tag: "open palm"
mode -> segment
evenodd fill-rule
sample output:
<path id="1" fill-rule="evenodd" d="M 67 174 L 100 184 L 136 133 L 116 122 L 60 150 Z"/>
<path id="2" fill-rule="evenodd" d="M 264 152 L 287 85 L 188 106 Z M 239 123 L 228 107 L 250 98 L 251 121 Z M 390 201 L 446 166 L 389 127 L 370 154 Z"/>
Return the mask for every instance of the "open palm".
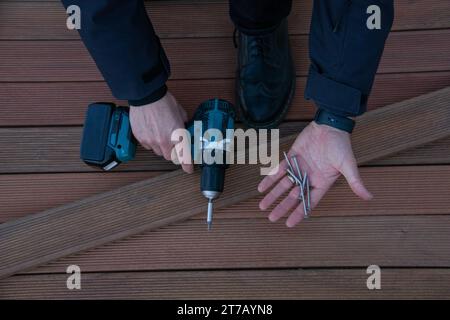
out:
<path id="1" fill-rule="evenodd" d="M 292 146 L 288 154 L 290 156 L 296 156 L 302 171 L 307 172 L 311 187 L 311 208 L 315 207 L 341 174 L 343 174 L 354 193 L 363 199 L 369 200 L 373 197 L 365 187 L 361 179 L 351 145 L 350 135 L 343 131 L 325 125 L 321 125 L 311 122 L 299 135 Z M 270 212 L 269 219 L 274 222 L 291 212 L 286 224 L 290 228 L 299 223 L 305 215 L 303 205 L 299 205 L 300 188 L 292 183 L 284 173 L 287 165 L 284 159 L 275 170 L 275 173 L 264 178 L 258 186 L 259 192 L 265 192 L 272 188 L 260 203 L 260 210 L 266 210 L 289 190 L 289 194 Z"/>

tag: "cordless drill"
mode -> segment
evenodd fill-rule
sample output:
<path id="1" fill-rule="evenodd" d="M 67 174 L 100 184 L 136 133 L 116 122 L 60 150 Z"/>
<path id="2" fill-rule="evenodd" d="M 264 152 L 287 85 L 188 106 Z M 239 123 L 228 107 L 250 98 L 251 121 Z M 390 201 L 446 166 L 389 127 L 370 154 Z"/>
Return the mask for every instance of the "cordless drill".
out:
<path id="1" fill-rule="evenodd" d="M 207 220 L 208 230 L 211 230 L 213 209 L 213 200 L 217 199 L 223 191 L 224 187 L 225 171 L 227 167 L 226 159 L 229 146 L 234 135 L 230 138 L 228 129 L 234 129 L 235 113 L 234 106 L 225 100 L 215 98 L 206 101 L 201 104 L 196 111 L 192 120 L 188 127 L 191 136 L 192 152 L 192 158 L 195 163 L 199 163 L 202 168 L 200 189 L 202 193 L 208 200 Z"/>
<path id="2" fill-rule="evenodd" d="M 191 153 L 194 164 L 199 164 L 201 168 L 201 182 L 200 189 L 202 193 L 208 200 L 208 212 L 207 216 L 208 230 L 212 227 L 213 200 L 217 199 L 223 191 L 224 187 L 225 171 L 227 167 L 226 160 L 226 151 L 229 141 L 227 137 L 227 129 L 234 129 L 235 113 L 234 106 L 227 101 L 215 98 L 203 102 L 197 109 L 187 128 L 191 136 Z M 110 103 L 94 103 L 89 106 L 86 114 L 80 151 L 81 159 L 87 164 L 108 171 L 116 167 L 121 163 L 125 163 L 135 158 L 137 142 L 132 133 L 129 118 L 128 108 L 116 106 Z"/>

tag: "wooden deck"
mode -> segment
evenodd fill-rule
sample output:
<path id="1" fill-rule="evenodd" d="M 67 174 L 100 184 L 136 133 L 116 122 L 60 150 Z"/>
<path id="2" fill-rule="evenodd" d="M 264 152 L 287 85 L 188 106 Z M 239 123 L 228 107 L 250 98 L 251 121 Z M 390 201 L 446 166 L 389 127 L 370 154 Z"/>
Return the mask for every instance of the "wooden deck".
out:
<path id="1" fill-rule="evenodd" d="M 309 221 L 292 230 L 287 230 L 282 223 L 271 224 L 257 208 L 258 197 L 223 209 L 217 214 L 213 236 L 207 235 L 200 220 L 204 215 L 69 256 L 0 281 L 0 298 L 343 298 L 450 298 L 450 137 L 368 163 L 361 169 L 363 177 L 376 198 L 368 204 L 356 199 L 342 180 L 331 190 Z M 87 104 L 96 101 L 115 101 L 76 33 L 66 30 L 64 9 L 57 0 L 0 1 L 0 144 L 0 223 L 9 221 L 148 178 L 174 169 L 173 165 L 140 148 L 137 160 L 111 173 L 95 172 L 79 160 L 79 143 L 82 123 Z M 233 100 L 235 57 L 226 1 L 179 1 L 148 1 L 149 12 L 170 58 L 173 72 L 169 85 L 170 89 L 191 114 L 199 102 L 214 95 Z M 446 0 L 396 0 L 396 18 L 377 77 L 369 109 L 377 108 L 450 86 L 450 3 Z M 290 19 L 290 30 L 298 77 L 297 96 L 282 128 L 284 134 L 294 132 L 312 117 L 314 107 L 302 98 L 308 64 L 307 35 L 312 1 L 296 0 Z M 82 290 L 69 292 L 66 287 L 66 267 L 72 264 L 79 265 L 83 273 Z M 366 286 L 366 268 L 374 263 L 382 268 L 382 290 L 369 291 Z"/>

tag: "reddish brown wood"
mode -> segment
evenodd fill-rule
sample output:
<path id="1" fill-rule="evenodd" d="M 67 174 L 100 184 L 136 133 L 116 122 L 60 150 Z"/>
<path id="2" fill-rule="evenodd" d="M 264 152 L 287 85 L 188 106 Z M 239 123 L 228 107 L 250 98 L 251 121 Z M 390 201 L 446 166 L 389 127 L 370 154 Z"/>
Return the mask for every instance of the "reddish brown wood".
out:
<path id="1" fill-rule="evenodd" d="M 370 204 L 357 201 L 341 180 L 321 204 L 310 221 L 292 232 L 279 225 L 270 225 L 257 208 L 258 197 L 218 210 L 215 233 L 207 235 L 199 219 L 204 219 L 204 213 L 194 215 L 190 221 L 163 228 L 56 261 L 31 272 L 56 272 L 50 275 L 37 274 L 16 276 L 0 282 L 0 298 L 267 298 L 447 298 L 449 290 L 449 266 L 448 212 L 449 166 L 418 167 L 363 168 L 362 175 L 376 197 Z M 81 125 L 86 104 L 95 101 L 113 101 L 112 97 L 78 39 L 78 33 L 65 29 L 65 14 L 59 0 L 0 1 L 0 106 L 9 112 L 0 113 L 0 126 L 34 126 Z M 24 215 L 152 177 L 159 172 L 69 173 L 65 171 L 89 171 L 78 158 L 80 128 L 47 127 L 0 129 L 0 173 L 58 172 L 62 174 L 0 174 L 0 220 Z M 175 78 L 169 82 L 170 89 L 191 114 L 198 103 L 212 95 L 234 100 L 233 84 L 235 52 L 230 37 L 233 27 L 229 19 L 226 1 L 150 1 L 146 6 L 171 58 Z M 396 0 L 396 18 L 368 109 L 394 103 L 450 85 L 450 8 L 447 0 Z M 40 236 L 19 228 L 15 231 L 24 236 L 20 253 L 27 259 L 40 258 L 58 248 L 60 256 L 73 251 L 76 241 L 94 235 L 102 244 L 100 223 L 107 228 L 115 223 L 103 218 L 101 207 L 87 212 L 84 228 L 59 230 L 57 226 Z M 355 148 L 359 158 L 365 160 L 371 151 L 391 152 L 423 142 L 431 134 L 426 127 L 415 140 L 402 139 L 401 134 L 425 122 L 438 128 L 442 123 L 433 121 L 434 105 L 423 101 L 429 112 L 410 111 L 416 120 L 406 113 L 406 118 L 391 127 L 385 123 L 383 129 L 362 128 L 369 138 L 362 148 Z M 312 1 L 295 1 L 290 24 L 299 77 L 296 98 L 287 120 L 309 120 L 314 108 L 302 98 L 308 61 L 306 43 Z M 369 163 L 375 165 L 427 164 L 450 164 L 450 139 L 446 138 Z M 130 195 L 119 206 L 123 217 L 135 216 L 138 227 L 157 211 L 146 206 L 157 201 L 152 190 L 142 190 Z M 218 268 L 288 267 L 338 267 L 343 269 L 271 270 L 184 272 L 129 272 L 143 270 Z M 138 159 L 130 166 L 126 165 L 120 170 L 170 170 L 175 168 L 150 153 L 140 150 Z M 106 273 L 83 273 L 83 290 L 76 292 L 67 290 L 65 268 L 74 262 L 81 265 L 84 272 L 113 271 Z M 383 264 L 383 291 L 367 291 L 365 267 L 373 263 Z M 1 239 L 0 270 L 16 246 L 5 246 Z M 41 252 L 33 250 L 27 255 L 28 247 L 45 244 L 54 232 L 54 245 Z M 283 126 L 283 133 L 297 133 L 304 124 L 290 123 Z M 374 141 L 383 130 L 393 133 L 383 145 Z M 77 224 L 70 215 L 60 223 Z M 71 214 L 76 215 L 87 208 L 81 206 Z M 171 211 L 169 221 L 174 214 L 184 203 Z M 203 211 L 203 199 L 198 198 L 197 203 Z M 433 269 L 411 269 L 411 267 L 433 267 Z M 71 233 L 75 237 L 63 245 Z M 384 266 L 395 266 L 403 269 L 389 269 Z M 53 40 L 49 41 L 19 41 L 15 40 Z M 7 234 L 2 228 L 0 239 Z M 33 241 L 26 245 L 31 234 Z"/>
<path id="2" fill-rule="evenodd" d="M 147 10 L 159 35 L 163 38 L 210 37 L 218 37 L 229 36 L 234 30 L 228 14 L 228 1 L 148 1 Z M 78 39 L 78 33 L 68 30 L 65 26 L 66 15 L 63 7 L 58 0 L 52 1 L 29 1 L 25 2 L 13 1 L 0 1 L 0 11 L 2 15 L 0 22 L 0 40 L 34 40 L 38 39 L 45 40 L 55 40 Z M 396 0 L 396 15 L 393 30 L 408 30 L 450 28 L 450 12 L 447 0 L 422 0 L 416 1 L 412 4 L 406 0 Z M 308 34 L 311 12 L 312 0 L 303 0 L 295 1 L 289 20 L 291 34 Z"/>
<path id="3" fill-rule="evenodd" d="M 98 170 L 84 164 L 79 158 L 79 148 L 82 130 L 78 127 L 39 127 L 37 128 L 0 128 L 0 144 L 4 150 L 0 154 L 0 173 L 6 174 L 27 173 L 53 173 L 76 172 L 98 172 Z M 384 159 L 368 163 L 372 165 L 382 165 L 441 164 L 450 164 L 450 138 L 445 138 L 419 147 L 396 154 Z M 149 170 L 154 171 L 175 170 L 176 166 L 151 152 L 138 146 L 136 159 L 126 164 L 122 164 L 114 171 L 138 171 Z M 306 123 L 300 122 L 284 123 L 280 128 L 280 135 L 298 134 Z"/>
<path id="4" fill-rule="evenodd" d="M 199 174 L 187 175 L 180 171 L 176 171 L 105 193 L 87 198 L 74 203 L 0 225 L 0 251 L 5 253 L 0 256 L 0 277 L 5 277 L 80 251 L 85 250 L 146 231 L 153 230 L 191 217 L 205 211 L 204 198 L 198 191 Z M 370 112 L 362 116 L 352 136 L 355 154 L 359 164 L 365 163 L 410 148 L 449 136 L 450 130 L 447 120 L 450 116 L 448 105 L 450 98 L 450 87 L 442 90 Z M 227 172 L 227 191 L 216 202 L 216 208 L 232 205 L 258 195 L 256 187 L 260 179 L 258 166 L 230 166 Z M 289 148 L 296 135 L 281 139 L 280 151 Z"/>
<path id="5" fill-rule="evenodd" d="M 47 275 L 27 275 L 15 276 L 0 282 L 0 299 L 168 299 L 371 299 L 450 299 L 450 271 L 446 269 L 382 269 L 382 290 L 368 290 L 366 285 L 367 277 L 366 268 L 359 269 L 273 270 L 169 272 L 139 272 L 82 274 L 82 290 L 66 290 L 67 273 Z"/>
<path id="6" fill-rule="evenodd" d="M 0 87 L 0 95 L 3 99 L 2 104 L 13 106 L 21 112 L 5 112 L 0 115 L 0 126 L 55 125 L 81 125 L 84 120 L 84 114 L 88 104 L 97 101 L 114 101 L 125 106 L 126 102 L 115 101 L 104 82 L 59 82 L 41 83 L 3 83 Z M 369 104 L 370 110 L 440 89 L 450 85 L 450 72 L 429 72 L 424 73 L 386 74 L 377 75 Z M 234 84 L 234 79 L 213 79 L 209 80 L 171 80 L 168 84 L 171 91 L 191 116 L 200 102 L 214 96 L 220 97 L 231 101 L 235 101 Z M 303 98 L 306 79 L 300 76 L 297 80 L 296 95 L 286 120 L 300 120 L 311 119 L 315 111 L 314 105 Z"/>
<path id="7" fill-rule="evenodd" d="M 42 81 L 98 81 L 102 78 L 94 63 L 81 42 L 75 41 L 3 41 L 0 50 L 0 79 L 7 82 Z M 212 38 L 190 39 L 166 39 L 163 43 L 171 62 L 172 70 L 172 79 L 221 79 L 234 77 L 236 51 L 231 38 Z M 383 58 L 379 69 L 379 73 L 450 71 L 450 47 L 442 39 L 450 39 L 450 30 L 432 30 L 430 31 L 408 31 L 391 34 L 388 40 Z M 291 36 L 292 47 L 298 76 L 306 76 L 309 64 L 307 36 Z M 38 54 L 40 59 L 35 59 Z"/>
<path id="8" fill-rule="evenodd" d="M 68 265 L 75 264 L 86 272 L 111 272 L 149 270 L 191 270 L 297 268 L 365 267 L 375 263 L 384 267 L 450 267 L 450 215 L 437 215 L 397 216 L 387 213 L 386 215 L 318 218 L 314 216 L 294 229 L 287 229 L 282 220 L 275 225 L 266 219 L 215 219 L 213 232 L 208 232 L 203 221 L 191 220 L 149 232 L 55 261 L 46 266 L 34 269 L 31 273 L 62 273 Z"/>
<path id="9" fill-rule="evenodd" d="M 0 175 L 0 207 L 2 208 L 0 212 L 0 223 L 11 220 L 36 212 L 42 211 L 87 197 L 111 190 L 139 181 L 158 176 L 161 172 L 153 171 L 148 172 L 116 172 L 100 173 L 102 172 L 80 173 L 44 174 L 30 174 Z"/>
<path id="10" fill-rule="evenodd" d="M 360 170 L 366 185 L 376 197 L 373 201 L 365 202 L 354 196 L 343 179 L 339 180 L 314 212 L 314 217 L 330 216 L 415 215 L 450 214 L 450 198 L 447 193 L 450 188 L 450 166 L 409 166 L 401 167 L 365 167 Z M 52 208 L 93 195 L 104 192 L 161 174 L 161 172 L 139 172 L 81 173 L 0 175 L 0 223 Z M 216 219 L 241 218 L 250 219 L 265 218 L 267 216 L 258 209 L 258 203 L 263 197 L 259 196 L 228 207 L 217 210 Z M 203 213 L 192 218 L 204 219 Z"/>

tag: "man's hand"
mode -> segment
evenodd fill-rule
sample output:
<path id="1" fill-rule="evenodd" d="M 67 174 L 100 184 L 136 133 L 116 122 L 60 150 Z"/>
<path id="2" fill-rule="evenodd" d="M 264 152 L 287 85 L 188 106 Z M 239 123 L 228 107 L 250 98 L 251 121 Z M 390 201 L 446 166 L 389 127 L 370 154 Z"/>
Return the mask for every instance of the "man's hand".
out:
<path id="1" fill-rule="evenodd" d="M 171 155 L 174 144 L 171 140 L 172 131 L 185 127 L 184 123 L 187 122 L 187 115 L 185 111 L 173 96 L 168 91 L 165 96 L 156 102 L 143 106 L 136 107 L 130 106 L 130 120 L 133 133 L 136 138 L 146 149 L 153 150 L 157 155 L 162 156 L 167 160 L 172 160 Z M 193 173 L 193 168 L 192 162 L 186 163 L 188 161 L 180 161 L 184 171 L 188 173 Z"/>
<path id="2" fill-rule="evenodd" d="M 340 175 L 343 174 L 354 193 L 364 200 L 370 200 L 373 196 L 365 187 L 359 174 L 356 161 L 351 146 L 350 135 L 344 131 L 312 122 L 301 132 L 292 146 L 288 156 L 296 155 L 302 171 L 307 171 L 311 187 L 311 208 L 315 207 Z M 274 175 L 270 175 L 264 178 L 258 187 L 259 192 L 265 192 L 276 183 L 272 190 L 266 195 L 259 205 L 261 210 L 266 210 L 280 197 L 287 191 L 292 188 L 289 193 L 270 213 L 269 218 L 273 223 L 293 210 L 286 222 L 287 227 L 293 227 L 303 219 L 304 215 L 303 205 L 299 205 L 300 187 L 293 188 L 293 184 L 285 175 L 286 161 L 282 160 Z"/>

